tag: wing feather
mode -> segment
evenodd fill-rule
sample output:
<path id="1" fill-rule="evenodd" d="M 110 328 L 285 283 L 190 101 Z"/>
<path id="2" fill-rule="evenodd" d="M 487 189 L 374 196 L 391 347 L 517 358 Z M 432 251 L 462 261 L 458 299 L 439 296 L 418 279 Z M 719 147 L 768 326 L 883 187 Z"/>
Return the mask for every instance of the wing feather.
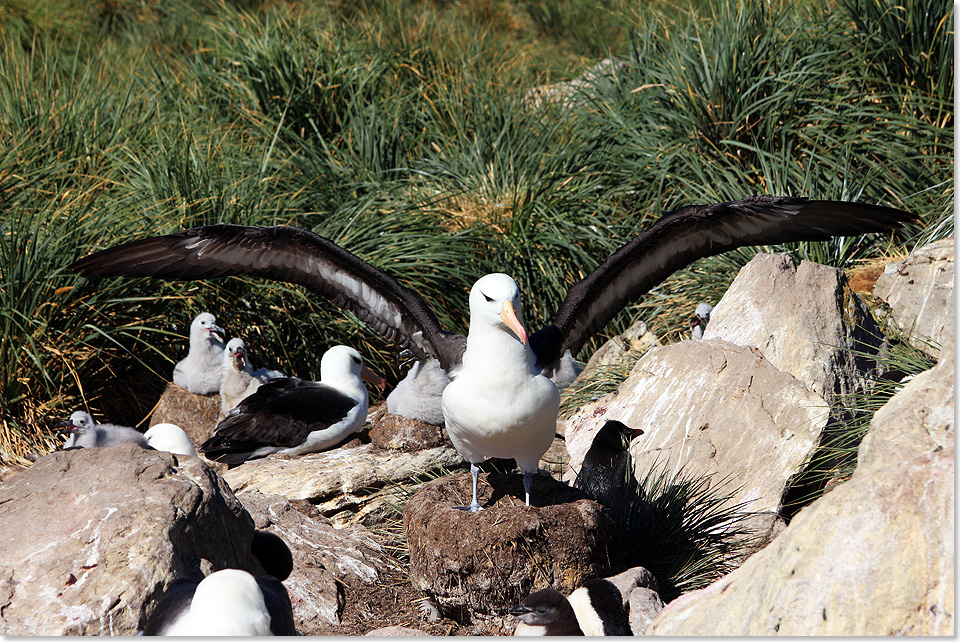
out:
<path id="1" fill-rule="evenodd" d="M 674 272 L 701 258 L 716 255 L 742 246 L 773 244 L 798 241 L 823 241 L 835 236 L 848 236 L 892 230 L 918 218 L 913 214 L 893 208 L 859 203 L 811 200 L 793 197 L 753 196 L 739 201 L 686 207 L 665 214 L 650 227 L 614 252 L 593 272 L 570 288 L 551 324 L 530 336 L 530 343 L 541 365 L 553 369 L 566 349 L 576 355 L 590 337 L 605 326 L 623 307 L 658 285 Z"/>
<path id="2" fill-rule="evenodd" d="M 258 227 L 217 224 L 135 241 L 103 250 L 72 263 L 68 268 L 89 277 L 151 277 L 170 280 L 193 280 L 245 275 L 303 285 L 340 308 L 351 312 L 383 337 L 408 349 L 419 359 L 437 358 L 445 369 L 459 364 L 465 344 L 463 336 L 442 330 L 436 317 L 419 294 L 403 286 L 387 273 L 367 263 L 328 239 L 304 229 L 287 226 Z"/>

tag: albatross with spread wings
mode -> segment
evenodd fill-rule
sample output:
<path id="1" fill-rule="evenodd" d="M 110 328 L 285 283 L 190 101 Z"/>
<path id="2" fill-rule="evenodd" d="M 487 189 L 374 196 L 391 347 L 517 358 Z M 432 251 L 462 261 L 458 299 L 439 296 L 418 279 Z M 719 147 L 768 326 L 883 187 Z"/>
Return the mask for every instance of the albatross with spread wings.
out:
<path id="1" fill-rule="evenodd" d="M 467 337 L 443 330 L 421 295 L 327 239 L 304 229 L 286 226 L 256 227 L 219 224 L 139 240 L 104 250 L 74 262 L 69 268 L 86 276 L 118 276 L 189 280 L 246 275 L 304 285 L 342 309 L 348 310 L 384 337 L 411 351 L 420 360 L 436 358 L 452 380 L 442 394 L 443 415 L 452 441 L 471 466 L 473 486 L 472 512 L 481 509 L 477 499 L 478 464 L 489 457 L 514 458 L 523 472 L 528 506 L 533 475 L 555 432 L 559 395 L 549 377 L 566 349 L 576 356 L 591 335 L 600 330 L 625 306 L 692 261 L 743 246 L 818 240 L 891 230 L 917 218 L 909 212 L 881 206 L 790 197 L 756 196 L 733 202 L 685 207 L 668 213 L 608 257 L 597 269 L 571 287 L 551 322 L 528 337 L 523 325 L 517 284 L 507 275 L 486 275 L 473 286 L 470 296 L 470 325 Z"/>

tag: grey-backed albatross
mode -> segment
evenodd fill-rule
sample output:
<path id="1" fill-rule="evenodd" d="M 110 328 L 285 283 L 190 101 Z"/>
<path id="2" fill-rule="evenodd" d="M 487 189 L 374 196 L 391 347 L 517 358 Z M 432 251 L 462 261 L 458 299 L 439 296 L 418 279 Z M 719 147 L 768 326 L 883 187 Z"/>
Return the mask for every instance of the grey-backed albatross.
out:
<path id="1" fill-rule="evenodd" d="M 508 275 L 487 275 L 474 284 L 470 297 L 470 325 L 467 337 L 444 330 L 420 295 L 328 239 L 304 229 L 286 226 L 256 227 L 219 224 L 138 240 L 98 252 L 73 263 L 69 268 L 87 276 L 135 276 L 191 280 L 239 275 L 260 277 L 304 285 L 337 306 L 349 311 L 384 337 L 411 351 L 418 360 L 436 358 L 452 380 L 441 395 L 445 422 L 457 448 L 471 464 L 475 492 L 469 510 L 480 510 L 475 489 L 479 463 L 488 457 L 516 458 L 523 474 L 528 497 L 536 463 L 553 440 L 559 396 L 549 378 L 566 349 L 574 355 L 625 306 L 692 261 L 743 246 L 819 240 L 891 230 L 917 218 L 911 213 L 883 206 L 792 197 L 756 196 L 733 202 L 688 206 L 669 212 L 616 251 L 586 277 L 572 285 L 550 323 L 528 337 L 520 321 L 519 290 Z M 485 409 L 479 416 L 457 414 L 478 407 Z"/>

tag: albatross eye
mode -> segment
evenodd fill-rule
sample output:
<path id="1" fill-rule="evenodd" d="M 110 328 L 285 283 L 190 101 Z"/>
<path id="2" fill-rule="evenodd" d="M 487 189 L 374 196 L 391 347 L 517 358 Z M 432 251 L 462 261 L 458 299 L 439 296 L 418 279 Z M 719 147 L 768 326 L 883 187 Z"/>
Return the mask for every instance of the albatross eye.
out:
<path id="1" fill-rule="evenodd" d="M 484 297 L 487 302 L 493 302 L 494 299 L 493 298 L 488 296 L 485 294 L 481 293 Z"/>

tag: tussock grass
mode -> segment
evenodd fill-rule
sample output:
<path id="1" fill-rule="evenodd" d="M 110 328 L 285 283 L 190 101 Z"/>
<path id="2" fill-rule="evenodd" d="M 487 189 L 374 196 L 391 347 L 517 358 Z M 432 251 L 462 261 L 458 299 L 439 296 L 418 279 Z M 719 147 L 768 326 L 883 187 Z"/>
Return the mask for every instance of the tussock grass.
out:
<path id="1" fill-rule="evenodd" d="M 796 194 L 891 204 L 918 212 L 925 222 L 892 235 L 777 248 L 844 267 L 952 232 L 953 97 L 952 18 L 949 8 L 921 0 L 893 9 L 873 0 L 720 3 L 512 2 L 411 3 L 399 0 L 304 3 L 211 0 L 155 2 L 53 0 L 41 3 L 0 0 L 0 224 L 3 340 L 0 385 L 0 447 L 9 462 L 48 448 L 43 423 L 83 405 L 129 426 L 142 421 L 185 346 L 186 324 L 201 310 L 213 311 L 230 333 L 245 337 L 259 364 L 306 377 L 318 376 L 318 355 L 332 343 L 356 344 L 373 366 L 395 382 L 401 375 L 395 349 L 348 316 L 288 285 L 236 279 L 186 284 L 115 280 L 93 283 L 62 273 L 63 266 L 92 250 L 146 235 L 215 222 L 301 225 L 331 238 L 425 294 L 446 327 L 464 330 L 466 294 L 475 278 L 490 271 L 510 271 L 529 295 L 523 303 L 528 324 L 546 320 L 570 285 L 661 212 L 689 203 L 737 199 L 752 193 Z M 698 300 L 715 301 L 753 249 L 696 263 L 614 320 L 606 330 L 618 334 L 640 313 L 660 333 L 678 332 Z M 580 82 L 576 100 L 533 107 L 523 97 L 538 85 L 576 78 L 608 55 L 618 58 L 613 71 Z"/>

